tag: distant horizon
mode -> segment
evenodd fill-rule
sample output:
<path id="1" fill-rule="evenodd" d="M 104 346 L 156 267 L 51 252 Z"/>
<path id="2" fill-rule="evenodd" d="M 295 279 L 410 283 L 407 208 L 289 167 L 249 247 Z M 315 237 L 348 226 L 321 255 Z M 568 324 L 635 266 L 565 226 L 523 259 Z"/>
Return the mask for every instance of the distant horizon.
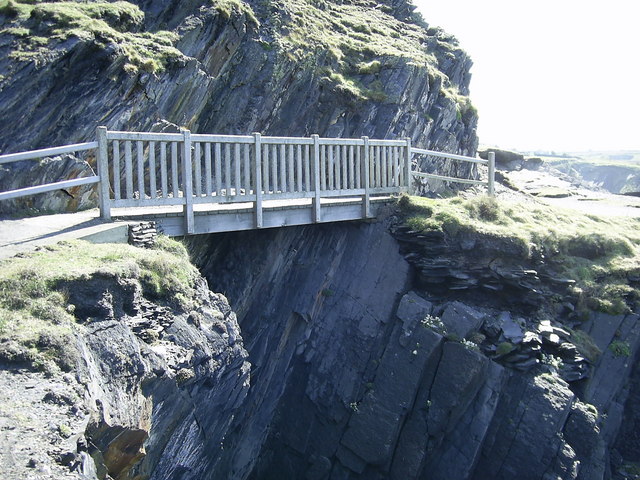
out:
<path id="1" fill-rule="evenodd" d="M 481 144 L 522 151 L 554 151 L 559 152 L 640 150 L 640 93 L 640 65 L 634 59 L 640 49 L 640 32 L 636 31 L 637 7 L 625 0 L 611 0 L 605 4 L 591 0 L 540 1 L 533 4 L 522 4 L 501 0 L 488 0 L 482 3 L 471 0 L 453 0 L 449 2 L 430 0 L 412 0 L 427 23 L 432 26 L 439 26 L 459 40 L 460 46 L 472 59 L 470 98 L 479 111 L 478 137 Z"/>

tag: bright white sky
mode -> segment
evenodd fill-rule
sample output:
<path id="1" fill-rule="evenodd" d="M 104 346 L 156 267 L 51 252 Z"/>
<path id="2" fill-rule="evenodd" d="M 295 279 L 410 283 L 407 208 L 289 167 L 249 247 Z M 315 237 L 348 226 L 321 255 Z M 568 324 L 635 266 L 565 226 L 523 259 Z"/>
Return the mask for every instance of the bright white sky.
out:
<path id="1" fill-rule="evenodd" d="M 482 144 L 522 150 L 544 150 L 567 151 L 640 149 L 640 2 L 636 0 L 538 0 L 534 2 L 522 2 L 511 0 L 413 0 L 427 23 L 441 27 L 458 38 L 461 46 L 472 58 L 471 99 L 478 109 L 480 117 L 478 133 Z"/>

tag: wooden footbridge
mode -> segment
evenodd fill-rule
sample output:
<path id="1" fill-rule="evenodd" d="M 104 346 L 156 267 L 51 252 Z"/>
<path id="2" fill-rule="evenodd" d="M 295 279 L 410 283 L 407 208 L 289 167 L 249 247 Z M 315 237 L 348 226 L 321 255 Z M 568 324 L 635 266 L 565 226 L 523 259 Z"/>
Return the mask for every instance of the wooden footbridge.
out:
<path id="1" fill-rule="evenodd" d="M 489 194 L 493 195 L 494 161 L 413 148 L 410 140 L 320 138 L 317 134 L 310 137 L 286 137 L 264 136 L 258 133 L 246 136 L 193 134 L 187 130 L 177 133 L 157 133 L 110 131 L 105 127 L 98 127 L 96 141 L 0 156 L 0 164 L 51 157 L 62 154 L 88 151 L 94 155 L 98 173 L 91 176 L 0 192 L 0 201 L 83 185 L 97 184 L 101 219 L 155 220 L 166 235 L 175 236 L 374 218 L 379 207 L 395 195 L 410 190 L 414 175 L 438 180 L 487 185 Z M 416 154 L 488 165 L 488 181 L 455 178 L 412 171 L 412 161 Z"/>

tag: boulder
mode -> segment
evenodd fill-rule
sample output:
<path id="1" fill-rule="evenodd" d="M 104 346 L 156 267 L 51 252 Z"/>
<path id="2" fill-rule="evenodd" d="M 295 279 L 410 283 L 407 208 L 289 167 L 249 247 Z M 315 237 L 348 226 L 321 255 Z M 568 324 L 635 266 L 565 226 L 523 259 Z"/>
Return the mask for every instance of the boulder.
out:
<path id="1" fill-rule="evenodd" d="M 488 148 L 486 149 L 478 150 L 478 155 L 484 159 L 488 159 L 488 154 L 493 151 L 495 154 L 496 167 L 505 170 L 518 170 L 522 169 L 525 156 L 517 152 L 493 148 Z"/>
<path id="2" fill-rule="evenodd" d="M 456 336 L 461 339 L 466 337 L 471 333 L 479 329 L 483 322 L 485 315 L 481 312 L 460 302 L 450 302 L 445 308 L 441 317 L 442 322 L 443 322 L 448 333 Z"/>

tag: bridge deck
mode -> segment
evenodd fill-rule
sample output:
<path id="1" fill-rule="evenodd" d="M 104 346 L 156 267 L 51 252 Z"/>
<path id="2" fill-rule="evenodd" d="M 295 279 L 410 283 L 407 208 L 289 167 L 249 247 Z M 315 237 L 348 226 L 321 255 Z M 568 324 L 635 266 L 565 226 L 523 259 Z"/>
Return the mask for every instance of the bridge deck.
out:
<path id="1" fill-rule="evenodd" d="M 99 210 L 95 209 L 74 213 L 48 215 L 18 219 L 0 220 L 0 258 L 7 258 L 23 252 L 64 240 L 80 238 L 102 243 L 107 242 L 127 242 L 127 225 L 143 221 L 156 221 L 162 231 L 169 236 L 185 236 L 183 211 L 181 206 L 166 206 L 164 207 L 141 207 L 112 209 L 113 221 L 107 222 L 101 220 Z M 194 212 L 196 233 L 213 233 L 229 231 L 254 229 L 254 205 L 250 202 L 234 204 L 196 205 Z M 309 224 L 313 222 L 312 199 L 298 199 L 296 200 L 271 200 L 264 203 L 264 228 Z M 331 198 L 322 200 L 322 217 L 319 223 L 362 219 L 362 198 Z M 372 217 L 376 215 L 378 208 L 393 201 L 391 196 L 371 198 Z"/>
<path id="2" fill-rule="evenodd" d="M 317 222 L 314 218 L 313 199 L 267 200 L 262 204 L 263 228 L 269 228 L 341 221 L 363 220 L 363 199 L 359 197 L 321 198 L 320 218 Z M 229 204 L 206 204 L 194 205 L 194 219 L 193 234 L 213 233 L 255 229 L 255 206 L 253 201 Z M 182 236 L 187 234 L 184 219 L 183 206 L 171 206 L 169 207 L 144 207 L 113 209 L 112 214 L 115 219 L 131 221 L 154 220 L 165 234 L 172 236 Z M 394 199 L 390 196 L 370 198 L 370 218 L 374 218 L 379 207 L 387 204 Z"/>

